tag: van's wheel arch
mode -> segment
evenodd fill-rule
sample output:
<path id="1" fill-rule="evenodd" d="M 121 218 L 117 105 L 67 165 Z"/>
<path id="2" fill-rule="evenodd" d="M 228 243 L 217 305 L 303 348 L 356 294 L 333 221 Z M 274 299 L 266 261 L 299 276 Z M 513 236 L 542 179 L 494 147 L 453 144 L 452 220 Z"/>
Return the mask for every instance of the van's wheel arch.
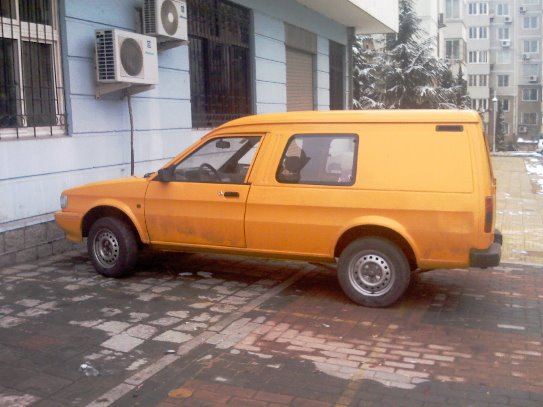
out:
<path id="1" fill-rule="evenodd" d="M 107 277 L 119 278 L 124 277 L 132 273 L 137 258 L 138 250 L 138 242 L 132 228 L 119 218 L 113 217 L 103 217 L 96 220 L 91 226 L 88 233 L 87 246 L 88 252 L 92 263 L 97 272 Z"/>
<path id="2" fill-rule="evenodd" d="M 370 307 L 385 307 L 393 304 L 404 294 L 408 287 L 411 273 L 409 263 L 404 253 L 397 245 L 386 239 L 375 237 L 365 237 L 353 241 L 343 250 L 339 258 L 338 269 L 338 278 L 340 285 L 347 296 L 356 303 Z"/>

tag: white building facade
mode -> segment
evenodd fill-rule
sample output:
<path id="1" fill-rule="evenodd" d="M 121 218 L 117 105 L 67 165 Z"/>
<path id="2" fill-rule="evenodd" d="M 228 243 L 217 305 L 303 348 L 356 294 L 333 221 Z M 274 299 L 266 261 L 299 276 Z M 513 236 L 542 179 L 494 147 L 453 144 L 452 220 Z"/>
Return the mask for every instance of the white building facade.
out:
<path id="1" fill-rule="evenodd" d="M 497 116 L 494 112 L 499 108 L 502 113 L 506 145 L 514 148 L 518 141 L 519 147 L 525 149 L 533 149 L 541 133 L 542 115 L 541 90 L 542 60 L 542 28 L 543 12 L 541 0 L 441 0 L 444 27 L 440 31 L 441 55 L 451 63 L 456 70 L 462 65 L 464 77 L 468 82 L 468 93 L 472 100 L 472 108 L 480 112 L 485 122 L 491 147 L 497 123 Z"/>

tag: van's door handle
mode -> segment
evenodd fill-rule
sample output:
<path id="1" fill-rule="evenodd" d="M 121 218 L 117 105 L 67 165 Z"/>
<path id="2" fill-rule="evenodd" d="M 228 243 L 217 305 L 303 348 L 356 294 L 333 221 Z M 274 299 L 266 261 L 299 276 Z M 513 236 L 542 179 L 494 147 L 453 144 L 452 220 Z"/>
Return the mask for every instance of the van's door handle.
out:
<path id="1" fill-rule="evenodd" d="M 227 191 L 223 194 L 225 198 L 239 198 L 239 192 L 229 191 Z"/>

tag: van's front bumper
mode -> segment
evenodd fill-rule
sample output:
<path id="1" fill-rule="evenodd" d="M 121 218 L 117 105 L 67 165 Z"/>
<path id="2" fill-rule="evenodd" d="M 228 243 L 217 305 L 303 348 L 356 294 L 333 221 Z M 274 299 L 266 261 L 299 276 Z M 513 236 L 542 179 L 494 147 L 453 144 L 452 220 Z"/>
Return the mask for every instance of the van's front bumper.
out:
<path id="1" fill-rule="evenodd" d="M 54 214 L 56 223 L 66 234 L 67 239 L 73 241 L 80 241 L 83 239 L 81 229 L 82 218 L 81 214 L 77 213 L 70 212 L 64 211 L 59 211 Z"/>
<path id="2" fill-rule="evenodd" d="M 494 267 L 499 265 L 501 257 L 501 248 L 503 239 L 502 235 L 500 231 L 496 230 L 494 236 L 494 241 L 489 248 L 482 250 L 475 249 L 471 249 L 470 254 L 470 267 L 485 268 Z"/>

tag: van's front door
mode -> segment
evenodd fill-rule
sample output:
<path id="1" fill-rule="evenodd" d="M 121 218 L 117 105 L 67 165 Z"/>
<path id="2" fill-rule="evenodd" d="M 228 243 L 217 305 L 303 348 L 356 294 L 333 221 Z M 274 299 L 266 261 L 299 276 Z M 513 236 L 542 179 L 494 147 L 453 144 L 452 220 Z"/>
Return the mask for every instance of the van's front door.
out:
<path id="1" fill-rule="evenodd" d="M 151 243 L 161 245 L 196 245 L 232 247 L 245 247 L 245 231 L 244 224 L 246 201 L 251 187 L 245 181 L 260 142 L 261 136 L 232 136 L 210 139 L 187 157 L 165 170 L 151 182 L 146 193 L 145 206 L 146 223 Z"/>

